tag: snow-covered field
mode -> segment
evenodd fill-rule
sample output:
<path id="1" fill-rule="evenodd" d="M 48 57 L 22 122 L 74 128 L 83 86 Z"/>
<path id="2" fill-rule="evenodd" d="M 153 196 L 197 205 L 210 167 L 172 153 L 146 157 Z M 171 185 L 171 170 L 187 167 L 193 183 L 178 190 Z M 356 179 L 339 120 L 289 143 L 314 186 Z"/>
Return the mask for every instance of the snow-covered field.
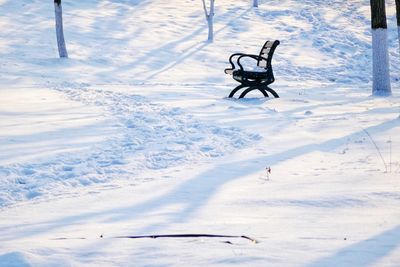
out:
<path id="1" fill-rule="evenodd" d="M 207 28 L 200 0 L 133 0 L 63 1 L 65 35 L 70 59 L 58 60 L 54 29 L 54 4 L 36 0 L 0 0 L 0 180 L 0 266 L 316 266 L 400 266 L 400 59 L 395 18 L 394 1 L 387 1 L 392 87 L 393 97 L 381 98 L 371 97 L 371 39 L 368 1 L 301 0 L 261 1 L 259 8 L 251 8 L 252 1 L 216 1 L 215 38 L 213 43 L 206 42 Z M 266 99 L 256 92 L 241 100 L 225 98 L 236 83 L 223 72 L 230 54 L 237 52 L 257 53 L 267 38 L 281 41 L 273 60 L 276 81 L 272 86 L 282 98 Z M 204 237 L 140 239 L 116 238 L 121 235 L 205 234 L 239 236 L 230 238 Z M 253 238 L 256 242 L 239 237 L 243 235 Z"/>

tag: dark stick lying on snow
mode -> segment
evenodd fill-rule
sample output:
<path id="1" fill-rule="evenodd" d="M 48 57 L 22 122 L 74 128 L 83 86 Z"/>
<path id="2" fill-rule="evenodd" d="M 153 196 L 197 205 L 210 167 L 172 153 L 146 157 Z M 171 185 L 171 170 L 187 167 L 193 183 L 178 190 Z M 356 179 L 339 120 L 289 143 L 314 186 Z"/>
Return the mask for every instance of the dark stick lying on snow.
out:
<path id="1" fill-rule="evenodd" d="M 117 236 L 111 237 L 109 238 L 128 239 L 140 239 L 149 238 L 153 239 L 160 238 L 195 238 L 199 237 L 212 238 L 241 238 L 246 239 L 254 243 L 258 243 L 258 241 L 254 239 L 244 235 L 239 236 L 227 235 L 205 234 L 167 234 L 163 235 L 140 235 L 134 236 L 136 235 L 128 236 Z M 83 240 L 88 239 L 84 237 L 74 238 L 59 237 L 61 238 L 55 238 L 51 240 L 79 240 L 79 239 Z M 104 236 L 100 234 L 100 238 L 104 238 Z M 231 242 L 226 242 L 229 243 Z"/>
<path id="2" fill-rule="evenodd" d="M 253 242 L 254 243 L 258 243 L 256 240 L 247 236 L 242 235 L 240 236 L 224 235 L 204 234 L 171 234 L 167 235 L 152 235 L 132 236 L 117 236 L 113 238 L 126 238 L 131 239 L 150 238 L 154 238 L 152 239 L 161 238 L 189 238 L 198 237 L 217 238 L 241 238 L 249 240 Z"/>

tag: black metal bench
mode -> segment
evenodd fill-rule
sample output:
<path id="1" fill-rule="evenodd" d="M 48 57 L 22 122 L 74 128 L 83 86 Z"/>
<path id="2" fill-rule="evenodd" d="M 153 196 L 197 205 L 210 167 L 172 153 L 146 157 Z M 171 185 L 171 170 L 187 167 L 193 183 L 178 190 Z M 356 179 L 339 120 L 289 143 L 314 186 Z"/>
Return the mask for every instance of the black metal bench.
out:
<path id="1" fill-rule="evenodd" d="M 260 55 L 256 55 L 239 53 L 232 54 L 229 59 L 229 61 L 232 67 L 225 69 L 225 73 L 232 75 L 234 79 L 240 83 L 240 85 L 233 89 L 229 95 L 229 98 L 233 97 L 235 93 L 241 89 L 246 88 L 241 94 L 238 98 L 243 98 L 246 94 L 254 90 L 258 90 L 262 92 L 265 97 L 269 97 L 267 92 L 271 93 L 274 97 L 278 98 L 279 96 L 275 91 L 268 86 L 275 81 L 274 77 L 271 63 L 274 52 L 276 48 L 280 43 L 278 40 L 274 41 L 266 41 L 259 54 Z M 256 67 L 261 71 L 256 70 L 254 71 L 245 70 L 241 62 L 240 61 L 245 58 L 253 59 L 257 61 Z M 236 64 L 240 68 L 237 68 L 233 61 L 236 56 L 237 58 Z"/>

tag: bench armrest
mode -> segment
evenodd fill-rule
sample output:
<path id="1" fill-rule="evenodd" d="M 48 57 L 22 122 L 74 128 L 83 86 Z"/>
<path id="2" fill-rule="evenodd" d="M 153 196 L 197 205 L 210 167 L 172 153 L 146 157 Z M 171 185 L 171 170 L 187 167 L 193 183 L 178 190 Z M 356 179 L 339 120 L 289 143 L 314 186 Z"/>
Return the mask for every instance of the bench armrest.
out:
<path id="1" fill-rule="evenodd" d="M 261 57 L 263 56 L 248 54 L 242 54 L 242 55 L 238 57 L 237 62 L 238 65 L 243 72 L 244 70 L 244 69 L 241 63 L 240 62 L 242 58 L 250 58 L 255 60 L 260 61 L 262 60 L 267 62 L 268 65 L 268 61 L 267 58 Z"/>
<path id="2" fill-rule="evenodd" d="M 233 58 L 238 56 L 242 56 L 246 54 L 243 53 L 236 53 L 232 54 L 229 58 L 229 62 L 231 66 L 231 68 L 228 68 L 223 71 L 227 74 L 232 74 L 233 72 L 236 68 L 235 64 L 233 62 Z"/>
<path id="3" fill-rule="evenodd" d="M 227 74 L 232 74 L 233 72 L 236 68 L 236 66 L 233 61 L 234 57 L 238 57 L 236 61 L 236 64 L 239 66 L 240 70 L 244 71 L 244 69 L 240 61 L 242 58 L 246 58 L 246 57 L 254 59 L 258 61 L 263 60 L 267 61 L 268 63 L 267 59 L 261 56 L 257 55 L 240 53 L 234 53 L 236 54 L 232 54 L 229 59 L 229 63 L 231 64 L 231 68 L 228 68 L 223 71 Z"/>

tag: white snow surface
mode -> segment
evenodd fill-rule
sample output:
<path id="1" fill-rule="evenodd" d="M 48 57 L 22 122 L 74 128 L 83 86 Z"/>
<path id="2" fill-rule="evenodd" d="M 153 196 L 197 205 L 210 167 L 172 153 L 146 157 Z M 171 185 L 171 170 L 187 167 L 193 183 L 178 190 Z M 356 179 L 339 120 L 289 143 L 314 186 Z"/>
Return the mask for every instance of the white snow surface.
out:
<path id="1" fill-rule="evenodd" d="M 53 4 L 37 0 L 0 0 L 0 167 L 0 266 L 352 266 L 400 266 L 400 61 L 394 3 L 387 2 L 389 51 L 392 97 L 372 97 L 372 54 L 369 1 L 301 0 L 260 1 L 258 8 L 252 8 L 252 1 L 216 1 L 214 43 L 207 42 L 207 25 L 200 0 L 142 1 L 109 0 L 63 1 L 64 29 L 70 59 L 58 59 Z M 228 67 L 229 55 L 236 52 L 257 54 L 267 39 L 280 41 L 272 63 L 276 80 L 271 86 L 281 98 L 265 98 L 255 92 L 240 100 L 225 97 L 238 84 L 222 71 Z M 168 235 L 173 234 L 211 234 L 237 237 L 143 238 L 139 239 L 117 238 L 123 236 Z M 247 236 L 258 241 L 254 242 L 239 236 Z"/>

